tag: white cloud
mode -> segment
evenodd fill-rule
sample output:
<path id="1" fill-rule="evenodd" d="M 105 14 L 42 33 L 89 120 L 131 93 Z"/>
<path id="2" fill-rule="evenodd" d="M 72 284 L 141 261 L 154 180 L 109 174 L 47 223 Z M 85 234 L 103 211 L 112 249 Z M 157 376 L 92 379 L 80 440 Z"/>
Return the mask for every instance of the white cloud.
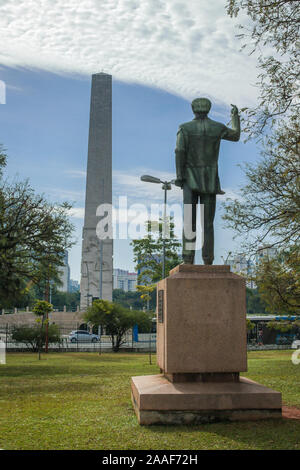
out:
<path id="1" fill-rule="evenodd" d="M 164 181 L 170 181 L 176 178 L 176 174 L 167 172 L 153 170 L 148 168 L 134 168 L 127 172 L 123 171 L 113 171 L 113 193 L 116 201 L 119 196 L 127 196 L 129 203 L 139 202 L 143 202 L 147 205 L 154 203 L 163 203 L 163 192 L 161 184 L 148 183 L 140 180 L 141 175 L 145 175 L 145 174 L 157 177 Z M 170 192 L 168 190 L 168 202 L 176 204 L 177 203 L 182 203 L 182 189 L 172 184 Z M 240 194 L 235 190 L 231 188 L 223 188 L 225 195 L 221 196 L 216 196 L 218 200 L 223 201 L 227 198 L 234 199 L 241 199 Z"/>
<path id="2" fill-rule="evenodd" d="M 53 199 L 54 197 L 59 200 L 65 200 L 70 202 L 74 201 L 77 202 L 84 201 L 85 197 L 85 195 L 84 191 L 65 189 L 67 188 L 60 188 L 54 187 L 56 188 L 45 188 L 45 192 L 53 197 L 50 197 Z"/>
<path id="3" fill-rule="evenodd" d="M 226 0 L 207 1 L 191 0 L 187 3 L 183 0 L 66 0 L 64 2 L 57 0 L 1 0 L 0 5 L 0 29 L 1 33 L 0 62 L 8 66 L 38 67 L 60 73 L 70 72 L 88 75 L 103 70 L 120 80 L 140 83 L 161 88 L 189 99 L 201 94 L 214 97 L 218 102 L 235 103 L 239 105 L 247 105 L 254 100 L 256 92 L 250 85 L 256 81 L 255 58 L 239 51 L 240 43 L 235 37 L 237 30 L 233 27 L 237 22 L 226 15 L 225 8 Z"/>
<path id="4" fill-rule="evenodd" d="M 242 200 L 242 197 L 237 191 L 230 188 L 223 188 L 225 195 L 217 195 L 217 200 L 220 200 L 220 202 L 225 202 L 227 198 L 228 199 L 232 199 L 232 200 L 236 199 L 240 201 Z"/>
<path id="5" fill-rule="evenodd" d="M 142 182 L 139 177 L 144 174 L 149 174 L 160 178 L 165 181 L 169 181 L 175 178 L 174 174 L 162 171 L 158 172 L 154 170 L 146 168 L 135 168 L 128 171 L 113 171 L 113 202 L 121 222 L 123 219 L 122 214 L 122 210 L 118 210 L 119 202 L 119 197 L 127 197 L 128 208 L 133 204 L 145 204 L 145 208 L 149 208 L 151 204 L 163 204 L 163 194 L 162 185 Z M 54 193 L 62 199 L 75 200 L 79 202 L 84 200 L 84 194 L 80 191 L 74 191 L 57 188 L 51 188 L 48 192 Z M 182 196 L 180 188 L 172 185 L 172 190 L 168 191 L 168 203 L 181 203 Z M 84 207 L 75 207 L 70 210 L 70 216 L 79 219 L 84 219 Z M 65 173 L 72 177 L 85 177 L 85 172 L 78 170 L 70 170 Z M 126 215 L 134 217 L 134 213 L 129 213 Z"/>
<path id="6" fill-rule="evenodd" d="M 86 178 L 86 171 L 81 170 L 77 170 L 71 169 L 70 170 L 66 170 L 65 173 L 68 176 L 72 178 Z"/>
<path id="7" fill-rule="evenodd" d="M 79 207 L 77 208 L 73 208 L 69 210 L 69 216 L 78 219 L 84 219 L 84 215 L 85 209 L 83 208 Z"/>
<path id="8" fill-rule="evenodd" d="M 164 181 L 170 181 L 175 179 L 176 175 L 172 173 L 145 168 L 140 167 L 131 169 L 127 171 L 113 171 L 113 204 L 117 209 L 120 197 L 126 197 L 128 206 L 139 203 L 145 205 L 148 209 L 151 204 L 163 204 L 164 193 L 162 189 L 162 184 L 157 184 L 140 181 L 140 177 L 145 174 L 157 177 Z M 51 191 L 58 195 L 63 199 L 82 201 L 84 200 L 84 196 L 83 192 L 77 191 L 70 191 L 56 188 Z M 173 184 L 167 195 L 168 204 L 182 204 L 182 190 Z M 225 201 L 226 198 L 237 199 L 241 199 L 241 196 L 234 190 L 230 188 L 224 188 L 225 196 L 217 196 L 218 201 Z M 84 208 L 72 208 L 70 214 L 72 217 L 84 219 Z M 66 173 L 71 176 L 85 176 L 85 172 L 78 170 L 68 170 Z"/>
<path id="9" fill-rule="evenodd" d="M 162 203 L 164 195 L 161 184 L 150 183 L 141 181 L 140 177 L 145 174 L 157 177 L 164 181 L 170 181 L 176 178 L 175 174 L 162 171 L 158 171 L 147 168 L 137 168 L 127 171 L 129 172 L 121 171 L 113 171 L 113 193 L 117 199 L 120 196 L 127 196 L 129 203 L 138 201 L 146 204 L 155 203 Z M 181 197 L 181 189 L 173 184 L 171 189 L 168 193 L 168 202 L 179 202 Z"/>

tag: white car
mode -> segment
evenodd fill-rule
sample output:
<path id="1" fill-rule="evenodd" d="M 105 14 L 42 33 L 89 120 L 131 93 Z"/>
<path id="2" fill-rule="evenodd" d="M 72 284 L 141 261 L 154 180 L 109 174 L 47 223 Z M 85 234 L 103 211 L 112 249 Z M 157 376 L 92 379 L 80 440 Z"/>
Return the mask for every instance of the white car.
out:
<path id="1" fill-rule="evenodd" d="M 71 332 L 68 337 L 69 339 L 72 343 L 83 342 L 90 342 L 94 343 L 99 341 L 100 339 L 98 335 L 92 334 L 84 330 L 77 330 Z"/>
<path id="2" fill-rule="evenodd" d="M 291 346 L 292 349 L 300 349 L 300 340 L 294 340 Z"/>

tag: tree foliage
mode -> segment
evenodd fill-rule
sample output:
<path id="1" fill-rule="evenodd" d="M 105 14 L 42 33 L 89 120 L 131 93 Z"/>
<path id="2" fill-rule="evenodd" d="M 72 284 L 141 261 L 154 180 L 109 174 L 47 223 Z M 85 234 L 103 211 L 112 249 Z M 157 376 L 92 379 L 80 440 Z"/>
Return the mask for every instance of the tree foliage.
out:
<path id="1" fill-rule="evenodd" d="M 295 321 L 289 318 L 285 320 L 280 320 L 268 322 L 267 326 L 269 329 L 273 329 L 282 333 L 293 333 L 298 334 L 300 330 L 300 322 L 299 320 L 295 320 Z"/>
<path id="2" fill-rule="evenodd" d="M 65 292 L 59 291 L 55 286 L 52 290 L 51 301 L 53 304 L 54 308 L 61 310 L 66 306 L 66 310 L 69 311 L 76 311 L 77 307 L 80 303 L 80 292 Z"/>
<path id="3" fill-rule="evenodd" d="M 129 310 L 116 303 L 104 300 L 95 300 L 92 306 L 88 308 L 84 316 L 85 320 L 95 326 L 101 326 L 106 328 L 106 331 L 111 337 L 113 351 L 117 352 L 122 344 L 126 341 L 125 334 L 131 328 L 136 325 L 142 329 L 150 331 L 151 325 L 151 318 L 146 312 L 140 311 Z"/>
<path id="4" fill-rule="evenodd" d="M 114 289 L 113 292 L 113 301 L 121 305 L 127 309 L 139 310 L 143 310 L 144 303 L 140 296 L 140 293 L 136 291 L 132 292 L 132 291 L 125 292 L 124 290 L 120 289 Z"/>
<path id="5" fill-rule="evenodd" d="M 289 250 L 279 252 L 278 257 L 273 259 L 265 258 L 259 263 L 255 274 L 257 286 L 262 299 L 266 303 L 266 308 L 270 313 L 294 315 L 300 313 L 300 252 L 299 247 L 294 247 Z"/>
<path id="6" fill-rule="evenodd" d="M 162 264 L 163 242 L 163 223 L 161 218 L 159 222 L 147 221 L 146 225 L 147 233 L 145 238 L 133 240 L 131 244 L 133 246 L 134 260 L 136 263 L 136 269 L 139 271 L 138 280 L 139 285 L 149 285 L 157 282 L 162 279 Z M 170 217 L 167 222 L 168 228 L 165 232 L 169 234 L 165 239 L 165 271 L 167 276 L 171 269 L 180 264 L 181 260 L 179 253 L 179 249 L 181 244 L 175 235 L 174 228 L 174 224 Z"/>
<path id="7" fill-rule="evenodd" d="M 37 325 L 33 326 L 14 326 L 12 333 L 12 340 L 19 343 L 23 343 L 32 348 L 34 352 L 40 351 L 44 347 L 46 340 L 46 324 L 41 327 Z M 48 327 L 48 343 L 59 343 L 60 339 L 60 334 L 58 326 L 54 324 L 50 324 Z"/>
<path id="8" fill-rule="evenodd" d="M 44 317 L 53 310 L 53 305 L 46 301 L 42 300 L 36 300 L 35 305 L 33 309 L 33 313 L 38 316 L 40 317 Z"/>
<path id="9" fill-rule="evenodd" d="M 265 312 L 266 305 L 265 304 L 262 300 L 260 295 L 257 289 L 253 289 L 246 287 L 246 303 L 247 313 L 254 314 L 264 314 Z"/>
<path id="10" fill-rule="evenodd" d="M 72 245 L 71 238 L 73 227 L 69 220 L 68 213 L 71 206 L 66 202 L 59 205 L 48 202 L 43 195 L 36 194 L 28 181 L 16 181 L 10 182 L 0 177 L 0 302 L 4 307 L 12 299 L 16 300 L 29 289 L 32 283 L 38 284 L 44 280 L 57 277 L 59 267 L 63 265 L 63 256 L 66 249 Z M 6 156 L 2 154 L 0 164 L 5 165 Z"/>
<path id="11" fill-rule="evenodd" d="M 146 302 L 147 310 L 150 310 L 150 301 L 152 304 L 154 299 L 153 299 L 154 295 L 156 297 L 156 284 L 147 284 L 145 285 L 137 285 L 137 291 L 139 292 L 141 300 L 144 302 L 144 305 Z"/>
<path id="12" fill-rule="evenodd" d="M 244 235 L 248 249 L 255 250 L 258 245 L 266 243 L 270 246 L 282 246 L 298 244 L 300 235 L 300 124 L 292 123 L 283 125 L 267 139 L 260 161 L 252 165 L 248 164 L 245 168 L 247 183 L 241 190 L 241 198 L 233 200 L 228 199 L 225 204 L 226 211 L 223 217 L 229 226 L 239 235 Z M 255 236 L 252 240 L 246 236 L 255 232 Z"/>
<path id="13" fill-rule="evenodd" d="M 300 99 L 299 84 L 300 69 L 299 42 L 300 16 L 300 2 L 296 0 L 227 0 L 227 12 L 231 17 L 237 16 L 241 13 L 247 13 L 249 20 L 245 26 L 240 26 L 241 34 L 237 35 L 243 42 L 242 48 L 248 49 L 250 53 L 258 52 L 258 67 L 260 71 L 257 86 L 260 91 L 258 106 L 252 109 L 245 108 L 247 118 L 243 120 L 245 131 L 252 135 L 260 135 L 267 125 L 274 125 L 280 117 L 287 116 L 296 119 L 299 114 Z"/>
<path id="14" fill-rule="evenodd" d="M 299 311 L 300 303 L 299 280 L 300 194 L 300 124 L 299 120 L 300 102 L 300 56 L 299 52 L 300 40 L 300 2 L 291 0 L 227 0 L 227 10 L 230 16 L 236 16 L 243 12 L 247 14 L 249 20 L 245 26 L 240 26 L 243 47 L 258 55 L 259 76 L 257 85 L 259 92 L 257 106 L 250 109 L 246 108 L 243 126 L 249 137 L 257 137 L 262 147 L 261 159 L 253 165 L 248 165 L 244 168 L 247 184 L 241 189 L 241 198 L 234 200 L 226 200 L 224 217 L 228 226 L 244 237 L 244 250 L 253 253 L 265 245 L 270 247 L 275 246 L 281 250 L 277 259 L 264 259 L 257 267 L 255 279 L 261 299 L 266 305 L 266 309 L 272 313 L 294 314 Z"/>
<path id="15" fill-rule="evenodd" d="M 285 336 L 281 336 L 279 340 L 281 344 L 291 344 L 294 339 L 300 339 L 300 320 L 298 319 L 294 320 L 289 317 L 287 319 L 275 320 L 268 323 L 267 326 L 268 328 L 276 331 L 283 334 L 288 334 Z"/>
<path id="16" fill-rule="evenodd" d="M 7 162 L 7 155 L 5 150 L 3 146 L 3 145 L 0 144 L 0 178 L 2 177 L 4 168 L 6 166 Z"/>
<path id="17" fill-rule="evenodd" d="M 252 322 L 251 321 L 250 319 L 246 319 L 247 331 L 249 334 L 250 332 L 255 326 L 256 325 Z"/>

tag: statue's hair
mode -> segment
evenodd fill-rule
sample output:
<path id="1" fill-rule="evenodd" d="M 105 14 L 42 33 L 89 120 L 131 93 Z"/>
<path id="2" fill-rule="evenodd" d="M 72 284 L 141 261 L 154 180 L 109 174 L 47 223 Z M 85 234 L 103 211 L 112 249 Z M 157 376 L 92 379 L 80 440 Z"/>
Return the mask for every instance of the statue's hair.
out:
<path id="1" fill-rule="evenodd" d="M 207 113 L 210 111 L 211 107 L 211 103 L 209 99 L 205 98 L 197 98 L 193 100 L 191 104 L 193 112 L 196 113 Z"/>

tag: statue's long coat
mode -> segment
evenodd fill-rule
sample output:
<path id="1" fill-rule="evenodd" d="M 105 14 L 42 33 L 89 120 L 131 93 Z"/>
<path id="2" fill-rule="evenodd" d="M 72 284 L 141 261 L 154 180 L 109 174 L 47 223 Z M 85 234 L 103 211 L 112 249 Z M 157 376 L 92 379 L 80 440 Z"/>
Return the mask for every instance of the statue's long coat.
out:
<path id="1" fill-rule="evenodd" d="M 238 115 L 232 115 L 232 130 L 223 124 L 205 117 L 203 118 L 196 118 L 189 122 L 180 125 L 177 135 L 176 150 L 176 163 L 177 179 L 186 181 L 191 190 L 201 194 L 222 194 L 220 184 L 218 173 L 218 162 L 220 143 L 221 139 L 233 141 L 238 141 L 240 136 L 240 123 Z"/>

